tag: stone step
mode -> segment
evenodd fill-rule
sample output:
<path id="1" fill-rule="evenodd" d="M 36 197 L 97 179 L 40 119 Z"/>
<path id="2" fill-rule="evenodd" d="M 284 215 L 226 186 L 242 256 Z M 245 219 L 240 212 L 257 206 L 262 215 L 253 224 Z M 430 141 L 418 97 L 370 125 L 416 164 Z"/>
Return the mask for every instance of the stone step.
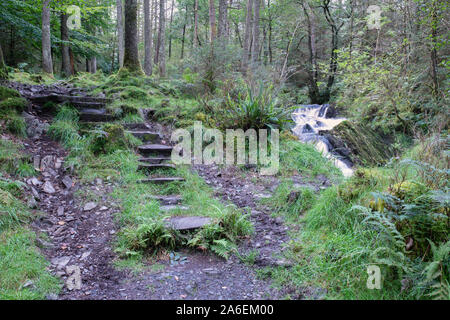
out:
<path id="1" fill-rule="evenodd" d="M 140 162 L 152 164 L 156 164 L 167 163 L 171 161 L 171 158 L 169 157 L 147 157 L 149 158 L 144 157 L 137 160 Z"/>
<path id="2" fill-rule="evenodd" d="M 40 104 L 47 103 L 45 102 L 51 101 L 57 103 L 61 103 L 68 102 L 74 104 L 88 104 L 86 103 L 102 104 L 104 105 L 111 102 L 111 99 L 97 97 L 81 96 L 62 95 L 55 93 L 51 93 L 53 94 L 31 97 L 30 99 L 33 103 Z"/>
<path id="3" fill-rule="evenodd" d="M 153 200 L 157 200 L 161 205 L 165 206 L 170 205 L 174 205 L 178 204 L 182 201 L 182 197 L 179 195 L 160 196 L 149 195 L 148 198 Z"/>
<path id="4" fill-rule="evenodd" d="M 87 122 L 104 122 L 113 121 L 115 117 L 113 115 L 109 114 L 108 114 L 106 109 L 82 109 L 80 112 L 80 121 Z"/>
<path id="5" fill-rule="evenodd" d="M 208 217 L 196 216 L 177 216 L 167 219 L 165 223 L 167 225 L 166 226 L 175 230 L 188 230 L 197 229 L 209 224 L 211 224 L 212 220 L 212 219 Z"/>
<path id="6" fill-rule="evenodd" d="M 162 139 L 161 135 L 159 133 L 150 131 L 148 130 L 135 130 L 131 131 L 127 131 L 137 138 L 143 141 L 143 142 L 152 143 L 157 144 L 155 143 L 160 143 Z"/>
<path id="7" fill-rule="evenodd" d="M 154 154 L 162 155 L 166 155 L 166 156 L 171 154 L 173 147 L 165 145 L 159 144 L 146 144 L 148 145 L 143 145 L 138 147 L 139 152 L 144 156 L 149 155 L 156 155 Z"/>
<path id="8" fill-rule="evenodd" d="M 160 210 L 166 212 L 175 210 L 179 210 L 184 211 L 189 210 L 189 207 L 185 206 L 171 205 L 162 205 L 164 206 L 160 206 Z"/>
<path id="9" fill-rule="evenodd" d="M 92 109 L 101 109 L 105 107 L 106 105 L 105 103 L 93 102 L 69 102 L 71 103 L 69 104 L 78 109 L 87 109 L 85 108 Z"/>
<path id="10" fill-rule="evenodd" d="M 123 123 L 122 126 L 127 130 L 150 130 L 150 128 L 146 123 L 140 122 L 142 123 Z"/>
<path id="11" fill-rule="evenodd" d="M 150 164 L 146 163 L 146 164 L 143 163 L 138 165 L 138 170 L 142 170 L 149 171 L 160 169 L 176 169 L 176 166 L 173 164 Z"/>
<path id="12" fill-rule="evenodd" d="M 185 181 L 185 179 L 180 177 L 159 177 L 157 178 L 150 178 L 139 180 L 140 184 L 141 183 L 162 184 L 174 182 L 181 182 Z"/>

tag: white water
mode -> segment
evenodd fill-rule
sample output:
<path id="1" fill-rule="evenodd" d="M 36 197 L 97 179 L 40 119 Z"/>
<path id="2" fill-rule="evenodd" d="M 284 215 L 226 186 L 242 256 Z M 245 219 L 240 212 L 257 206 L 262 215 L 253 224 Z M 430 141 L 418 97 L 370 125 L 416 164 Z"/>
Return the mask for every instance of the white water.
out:
<path id="1" fill-rule="evenodd" d="M 344 118 L 326 118 L 327 110 L 328 112 L 329 105 L 308 105 L 296 110 L 292 115 L 292 117 L 296 125 L 292 130 L 293 132 L 301 141 L 314 144 L 317 150 L 332 161 L 333 161 L 334 165 L 340 169 L 345 177 L 349 177 L 353 174 L 353 170 L 344 162 L 336 157 L 330 152 L 331 146 L 327 139 L 319 134 L 319 131 L 328 131 L 330 130 L 346 119 Z"/>

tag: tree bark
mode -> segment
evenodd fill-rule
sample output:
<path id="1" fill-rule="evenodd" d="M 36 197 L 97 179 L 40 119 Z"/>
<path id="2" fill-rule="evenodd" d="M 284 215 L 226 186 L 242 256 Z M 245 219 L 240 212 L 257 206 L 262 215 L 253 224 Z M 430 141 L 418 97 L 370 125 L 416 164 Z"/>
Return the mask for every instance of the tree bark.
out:
<path id="1" fill-rule="evenodd" d="M 197 48 L 199 43 L 198 42 L 198 0 L 194 0 L 194 30 L 193 45 L 194 49 Z"/>
<path id="2" fill-rule="evenodd" d="M 70 61 L 69 46 L 64 43 L 65 42 L 69 41 L 69 36 L 67 24 L 68 18 L 67 14 L 63 13 L 61 15 L 61 38 L 62 42 L 61 46 L 62 64 L 62 71 L 63 75 L 67 77 L 71 75 L 72 75 L 72 70 L 71 68 Z"/>
<path id="3" fill-rule="evenodd" d="M 137 18 L 137 0 L 125 0 L 125 44 L 124 63 L 124 67 L 128 68 L 132 72 L 141 71 L 140 60 L 139 62 L 138 45 Z"/>
<path id="4" fill-rule="evenodd" d="M 160 7 L 159 28 L 159 33 L 158 37 L 159 41 L 159 71 L 160 77 L 165 77 L 166 75 L 166 67 L 165 46 L 165 24 L 166 16 L 165 18 L 166 10 L 166 0 L 160 0 Z"/>
<path id="5" fill-rule="evenodd" d="M 97 72 L 97 59 L 95 56 L 91 58 L 89 62 L 90 64 L 90 72 L 94 74 Z"/>
<path id="6" fill-rule="evenodd" d="M 144 71 L 147 76 L 151 75 L 153 70 L 152 61 L 152 47 L 153 43 L 152 34 L 152 20 L 150 8 L 150 0 L 144 0 L 144 42 L 145 50 L 144 67 Z"/>
<path id="7" fill-rule="evenodd" d="M 50 19 L 50 8 L 49 6 L 50 0 L 44 0 L 43 4 L 42 13 L 42 59 L 43 71 L 49 74 L 53 74 L 53 66 L 51 48 L 51 42 Z"/>
<path id="8" fill-rule="evenodd" d="M 215 7 L 214 0 L 209 0 L 209 14 L 210 32 L 210 43 L 212 43 L 215 41 L 216 35 L 216 24 Z"/>
<path id="9" fill-rule="evenodd" d="M 253 35 L 252 46 L 251 55 L 252 63 L 256 63 L 259 59 L 260 45 L 260 32 L 259 28 L 260 14 L 260 10 L 261 0 L 253 0 L 254 2 L 254 11 L 253 24 L 253 28 L 252 37 Z"/>
<path id="10" fill-rule="evenodd" d="M 246 15 L 245 30 L 244 39 L 243 52 L 242 63 L 241 67 L 243 72 L 246 72 L 248 65 L 249 53 L 251 44 L 252 28 L 252 14 L 253 0 L 248 0 L 247 5 Z"/>
<path id="11" fill-rule="evenodd" d="M 309 5 L 306 1 L 303 5 L 303 8 L 306 18 L 308 29 L 308 46 L 310 55 L 309 60 L 310 64 L 310 68 L 308 73 L 309 89 L 309 96 L 311 100 L 311 103 L 318 103 L 320 99 L 320 95 L 319 90 L 317 83 L 318 79 L 318 74 L 317 55 L 315 43 L 315 39 L 316 35 L 315 28 L 314 14 L 309 6 Z"/>
<path id="12" fill-rule="evenodd" d="M 169 28 L 170 32 L 169 37 L 169 51 L 168 49 L 169 61 L 172 55 L 172 30 L 173 14 L 173 10 L 175 5 L 175 1 L 173 0 L 172 1 L 171 10 L 170 19 Z"/>
<path id="13" fill-rule="evenodd" d="M 218 34 L 219 40 L 221 44 L 225 44 L 227 41 L 227 0 L 219 0 L 219 8 L 218 29 Z"/>
<path id="14" fill-rule="evenodd" d="M 123 0 L 118 0 L 116 1 L 117 5 L 117 22 L 118 42 L 118 53 L 119 67 L 122 68 L 124 63 L 124 33 L 123 12 Z"/>
<path id="15" fill-rule="evenodd" d="M 4 61 L 3 50 L 2 52 L 1 42 L 0 44 L 0 80 L 4 80 L 8 78 L 8 71 L 6 65 Z"/>

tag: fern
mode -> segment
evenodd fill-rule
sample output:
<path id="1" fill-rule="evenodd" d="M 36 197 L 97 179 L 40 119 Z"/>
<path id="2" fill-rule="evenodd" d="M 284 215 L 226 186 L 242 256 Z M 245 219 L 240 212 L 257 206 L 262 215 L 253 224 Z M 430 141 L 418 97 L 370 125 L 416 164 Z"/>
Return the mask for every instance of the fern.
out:
<path id="1" fill-rule="evenodd" d="M 428 290 L 427 296 L 437 300 L 450 300 L 449 270 L 450 266 L 450 240 L 437 247 L 433 242 L 429 241 L 433 257 L 432 261 L 427 264 L 423 271 L 424 279 L 421 284 Z"/>

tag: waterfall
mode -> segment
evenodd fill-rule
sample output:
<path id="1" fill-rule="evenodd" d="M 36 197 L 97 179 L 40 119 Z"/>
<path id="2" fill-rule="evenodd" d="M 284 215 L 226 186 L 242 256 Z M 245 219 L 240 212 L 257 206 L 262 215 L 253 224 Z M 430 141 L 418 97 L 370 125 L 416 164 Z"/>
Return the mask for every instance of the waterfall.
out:
<path id="1" fill-rule="evenodd" d="M 316 149 L 326 157 L 333 161 L 334 165 L 340 169 L 345 177 L 350 177 L 353 173 L 353 169 L 346 163 L 337 157 L 332 152 L 332 147 L 328 139 L 321 135 L 319 131 L 329 131 L 346 119 L 344 118 L 335 118 L 335 113 L 333 107 L 332 109 L 328 103 L 323 105 L 304 105 L 297 109 L 292 115 L 293 120 L 296 125 L 292 130 L 295 135 L 302 141 L 306 143 L 310 143 L 315 145 Z"/>

